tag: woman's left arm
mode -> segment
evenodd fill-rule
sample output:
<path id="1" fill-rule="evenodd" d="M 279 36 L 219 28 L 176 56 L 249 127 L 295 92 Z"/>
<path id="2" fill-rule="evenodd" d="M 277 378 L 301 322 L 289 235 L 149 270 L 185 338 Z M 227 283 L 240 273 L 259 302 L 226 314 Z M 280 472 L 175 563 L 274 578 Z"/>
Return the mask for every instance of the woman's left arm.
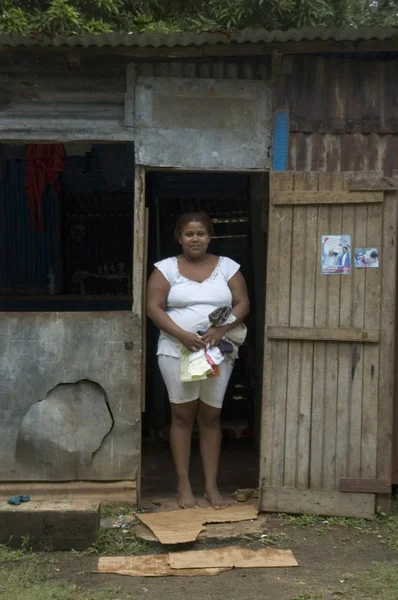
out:
<path id="1" fill-rule="evenodd" d="M 239 271 L 229 280 L 228 285 L 232 294 L 232 313 L 236 318 L 233 324 L 225 326 L 227 330 L 232 328 L 244 320 L 248 315 L 250 311 L 250 304 L 246 282 L 241 272 Z"/>
<path id="2" fill-rule="evenodd" d="M 202 338 L 204 342 L 214 346 L 218 345 L 218 344 L 228 331 L 232 329 L 244 320 L 248 315 L 250 311 L 250 303 L 246 283 L 242 273 L 239 271 L 229 280 L 228 285 L 232 294 L 232 313 L 236 319 L 232 324 L 223 326 L 210 328 Z"/>

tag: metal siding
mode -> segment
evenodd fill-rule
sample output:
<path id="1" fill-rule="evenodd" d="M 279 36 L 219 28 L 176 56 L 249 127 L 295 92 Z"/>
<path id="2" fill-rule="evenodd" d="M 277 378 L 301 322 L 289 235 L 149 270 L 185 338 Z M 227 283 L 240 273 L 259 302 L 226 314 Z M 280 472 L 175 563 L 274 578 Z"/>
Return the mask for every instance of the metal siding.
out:
<path id="1" fill-rule="evenodd" d="M 55 56 L 54 65 L 46 60 L 38 65 L 26 59 L 16 70 L 14 66 L 2 67 L 0 74 L 0 140 L 93 141 L 134 141 L 134 128 L 125 126 L 126 71 L 131 58 L 123 57 L 107 57 L 102 64 L 82 65 L 80 69 L 71 69 L 65 64 L 60 64 Z M 148 76 L 235 79 L 270 80 L 270 68 L 265 59 L 233 62 L 222 60 L 193 62 L 177 61 L 136 63 L 137 75 Z"/>
<path id="2" fill-rule="evenodd" d="M 2 249 L 0 256 L 0 288 L 2 292 L 24 293 L 29 288 L 34 289 L 39 293 L 47 293 L 48 273 L 50 266 L 56 269 L 57 253 L 57 244 L 56 240 L 58 223 L 57 206 L 57 197 L 52 187 L 48 187 L 43 198 L 43 214 L 44 232 L 31 231 L 29 223 L 29 208 L 28 201 L 25 191 L 25 173 L 26 169 L 24 161 L 9 161 L 8 166 L 8 173 L 6 179 L 0 184 L 0 234 Z"/>
<path id="3" fill-rule="evenodd" d="M 0 74 L 0 105 L 1 109 L 0 130 L 0 138 L 32 140 L 38 139 L 55 140 L 67 140 L 92 139 L 109 140 L 118 139 L 128 141 L 132 139 L 132 133 L 124 127 L 124 111 L 125 83 L 124 76 L 112 76 L 111 71 L 100 76 L 93 76 L 84 70 L 77 72 L 60 70 L 51 77 L 41 69 L 29 73 Z"/>
<path id="4" fill-rule="evenodd" d="M 316 134 L 291 133 L 289 143 L 289 154 L 288 169 L 302 171 L 383 171 L 385 175 L 391 176 L 394 169 L 398 169 L 398 135 L 384 135 L 372 134 L 368 135 L 358 134 L 328 135 Z"/>
<path id="5" fill-rule="evenodd" d="M 268 82 L 212 79 L 153 77 L 138 77 L 135 88 L 136 148 L 136 163 L 146 165 L 190 169 L 228 169 L 239 170 L 252 169 L 263 170 L 271 165 L 267 149 L 271 146 L 272 117 L 271 92 Z"/>
<path id="6" fill-rule="evenodd" d="M 303 55 L 284 58 L 286 72 L 282 82 L 277 80 L 277 106 L 283 106 L 288 102 L 290 114 L 290 132 L 334 134 L 352 133 L 398 133 L 398 59 L 383 60 L 371 58 L 349 58 L 342 56 L 332 56 L 326 57 L 311 55 Z"/>

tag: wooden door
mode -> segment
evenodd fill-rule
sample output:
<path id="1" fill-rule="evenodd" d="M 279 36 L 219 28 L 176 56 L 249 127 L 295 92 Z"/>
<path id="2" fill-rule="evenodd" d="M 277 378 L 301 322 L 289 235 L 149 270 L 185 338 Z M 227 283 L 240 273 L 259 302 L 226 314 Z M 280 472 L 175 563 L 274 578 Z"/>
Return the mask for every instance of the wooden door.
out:
<path id="1" fill-rule="evenodd" d="M 394 180 L 383 179 L 381 174 L 271 172 L 270 181 L 269 248 L 268 256 L 261 462 L 261 510 L 271 511 L 366 517 L 374 514 L 376 506 L 388 507 L 391 481 L 391 448 L 393 400 L 397 209 Z M 321 235 L 351 235 L 351 275 L 321 275 Z M 354 268 L 354 248 L 379 248 L 381 265 L 377 268 Z"/>

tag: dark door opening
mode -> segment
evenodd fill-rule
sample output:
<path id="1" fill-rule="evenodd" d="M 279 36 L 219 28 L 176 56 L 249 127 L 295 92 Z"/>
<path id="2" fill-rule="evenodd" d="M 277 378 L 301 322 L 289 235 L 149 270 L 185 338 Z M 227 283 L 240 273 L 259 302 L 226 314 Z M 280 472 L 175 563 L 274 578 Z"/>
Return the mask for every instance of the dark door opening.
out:
<path id="1" fill-rule="evenodd" d="M 263 343 L 265 303 L 266 234 L 268 203 L 268 179 L 266 174 L 198 173 L 155 172 L 147 175 L 147 204 L 149 212 L 148 276 L 156 261 L 178 254 L 180 250 L 173 238 L 174 225 L 179 215 L 187 211 L 205 210 L 213 219 L 216 230 L 209 249 L 212 253 L 228 257 L 239 263 L 248 286 L 251 303 L 251 313 L 246 322 L 248 329 L 247 341 L 242 347 L 225 397 L 221 420 L 223 443 L 220 466 L 219 485 L 223 494 L 230 495 L 238 488 L 258 488 Z M 166 390 L 158 368 L 156 355 L 158 330 L 148 322 L 147 336 L 146 407 L 143 417 L 142 462 L 142 498 L 147 499 L 175 497 L 174 469 L 169 444 L 170 409 Z M 200 495 L 203 491 L 203 477 L 199 451 L 198 432 L 194 429 L 191 462 L 191 481 L 195 494 Z"/>

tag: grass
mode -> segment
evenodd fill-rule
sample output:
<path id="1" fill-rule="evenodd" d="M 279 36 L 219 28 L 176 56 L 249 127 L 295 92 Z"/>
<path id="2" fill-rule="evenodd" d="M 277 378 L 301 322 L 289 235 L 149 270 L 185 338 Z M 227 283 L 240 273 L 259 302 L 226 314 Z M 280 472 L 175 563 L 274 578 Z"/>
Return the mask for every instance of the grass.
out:
<path id="1" fill-rule="evenodd" d="M 51 573 L 48 568 L 38 569 L 31 565 L 27 568 L 7 569 L 0 566 L 0 594 L 4 599 L 17 600 L 75 600 L 78 598 L 80 600 L 126 600 L 134 597 L 128 592 L 124 592 L 118 588 L 114 588 L 102 589 L 98 591 L 90 590 L 85 590 L 71 583 L 56 580 L 51 577 Z"/>
<path id="2" fill-rule="evenodd" d="M 35 563 L 40 562 L 38 556 L 31 551 L 30 545 L 28 540 L 24 540 L 20 549 L 16 550 L 12 549 L 9 545 L 0 544 L 0 564 L 12 562 L 14 563 L 23 562 L 28 562 Z"/>
<path id="3" fill-rule="evenodd" d="M 388 547 L 392 550 L 398 550 L 398 515 L 387 516 L 387 530 L 386 539 Z"/>
<path id="4" fill-rule="evenodd" d="M 272 546 L 281 545 L 290 541 L 288 534 L 284 533 L 273 533 L 269 532 L 271 533 L 263 533 L 261 536 L 261 543 L 267 546 Z"/>
<path id="5" fill-rule="evenodd" d="M 397 600 L 398 596 L 398 564 L 394 565 L 386 565 L 377 563 L 373 570 L 364 574 L 356 587 L 356 591 L 360 593 L 361 600 Z"/>
<path id="6" fill-rule="evenodd" d="M 287 523 L 300 527 L 313 527 L 322 524 L 332 526 L 340 526 L 348 528 L 352 528 L 361 529 L 365 527 L 366 523 L 363 519 L 357 518 L 333 517 L 323 517 L 313 514 L 297 515 L 299 516 L 283 514 L 279 516 Z"/>
<path id="7" fill-rule="evenodd" d="M 357 518 L 333 517 L 329 517 L 325 519 L 324 518 L 323 522 L 328 525 L 333 526 L 339 526 L 348 528 L 363 529 L 367 523 L 363 519 Z"/>
<path id="8" fill-rule="evenodd" d="M 292 524 L 298 527 L 307 527 L 314 526 L 318 524 L 322 521 L 322 518 L 317 515 L 312 514 L 300 515 L 296 516 L 292 515 L 282 514 L 281 517 L 286 523 Z"/>
<path id="9" fill-rule="evenodd" d="M 150 547 L 153 552 L 154 545 L 139 539 L 135 536 L 134 532 L 127 528 L 123 529 L 105 529 L 101 528 L 95 541 L 93 546 L 83 553 L 106 555 L 110 556 L 115 555 L 122 554 L 127 556 L 147 554 Z"/>
<path id="10" fill-rule="evenodd" d="M 125 515 L 132 515 L 136 514 L 136 509 L 133 507 L 128 505 L 120 506 L 113 504 L 107 504 L 101 507 L 101 517 L 102 519 Z"/>

